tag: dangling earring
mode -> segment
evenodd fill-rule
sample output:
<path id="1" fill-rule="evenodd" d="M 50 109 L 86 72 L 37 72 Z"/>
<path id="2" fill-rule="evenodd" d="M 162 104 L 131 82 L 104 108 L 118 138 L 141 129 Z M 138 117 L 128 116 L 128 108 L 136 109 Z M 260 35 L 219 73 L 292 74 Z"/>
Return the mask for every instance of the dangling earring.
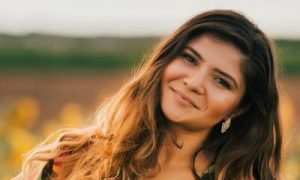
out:
<path id="1" fill-rule="evenodd" d="M 231 117 L 228 117 L 222 124 L 221 133 L 225 133 L 229 128 L 231 123 Z"/>

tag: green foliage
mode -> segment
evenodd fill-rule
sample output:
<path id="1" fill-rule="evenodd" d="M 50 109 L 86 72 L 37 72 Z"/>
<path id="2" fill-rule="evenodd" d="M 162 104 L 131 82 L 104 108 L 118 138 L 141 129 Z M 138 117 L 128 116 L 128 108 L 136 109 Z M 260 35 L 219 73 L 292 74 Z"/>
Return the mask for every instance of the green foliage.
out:
<path id="1" fill-rule="evenodd" d="M 0 71 L 85 71 L 94 71 L 120 69 L 129 69 L 138 64 L 146 53 L 159 41 L 158 37 L 132 38 L 115 38 L 111 37 L 91 38 L 77 38 L 37 35 L 19 36 L 21 37 L 2 35 L 0 37 Z M 300 41 L 292 40 L 275 40 L 277 47 L 280 63 L 281 71 L 285 74 L 291 75 L 296 74 L 300 75 L 300 60 L 298 60 L 300 56 Z"/>
<path id="2" fill-rule="evenodd" d="M 278 52 L 277 52 L 282 65 L 283 71 L 284 72 L 291 75 L 296 74 L 300 75 L 300 41 L 298 40 L 277 40 L 276 43 Z"/>
<path id="3" fill-rule="evenodd" d="M 0 48 L 0 71 L 19 70 L 32 70 L 30 71 L 38 70 L 63 70 L 65 71 L 77 69 L 86 70 L 92 70 L 118 68 L 127 68 L 132 66 L 135 61 L 133 55 L 127 53 L 121 52 L 87 52 L 83 50 L 70 50 L 58 52 L 51 51 L 43 49 L 37 49 L 15 48 Z"/>
<path id="4" fill-rule="evenodd" d="M 31 34 L 33 35 L 21 36 L 0 35 L 0 71 L 64 71 L 92 71 L 120 69 L 126 69 L 131 68 L 139 63 L 140 60 L 157 40 L 155 37 L 135 38 L 100 37 L 98 38 L 77 38 L 43 35 Z"/>

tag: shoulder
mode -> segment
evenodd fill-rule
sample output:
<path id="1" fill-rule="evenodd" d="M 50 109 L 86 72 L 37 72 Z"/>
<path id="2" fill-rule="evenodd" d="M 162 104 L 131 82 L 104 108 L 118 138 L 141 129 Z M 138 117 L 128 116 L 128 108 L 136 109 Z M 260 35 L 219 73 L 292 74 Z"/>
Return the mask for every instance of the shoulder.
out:
<path id="1" fill-rule="evenodd" d="M 62 153 L 57 157 L 53 159 L 49 159 L 48 161 L 41 161 L 37 160 L 30 162 L 30 163 L 26 171 L 21 173 L 17 176 L 12 179 L 14 180 L 37 180 L 48 179 L 51 175 L 55 173 L 55 174 L 59 173 L 61 167 L 63 162 L 64 157 L 68 155 L 68 153 Z"/>

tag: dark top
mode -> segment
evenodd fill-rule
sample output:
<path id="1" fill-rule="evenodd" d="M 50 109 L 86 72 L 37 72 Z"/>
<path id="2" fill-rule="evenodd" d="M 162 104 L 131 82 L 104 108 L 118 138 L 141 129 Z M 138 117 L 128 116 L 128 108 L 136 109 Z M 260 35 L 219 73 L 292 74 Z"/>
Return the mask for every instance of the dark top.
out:
<path id="1" fill-rule="evenodd" d="M 50 180 L 51 175 L 54 173 L 53 170 L 53 160 L 52 160 L 48 161 L 48 162 L 43 169 L 41 179 L 44 180 Z M 213 165 L 209 167 L 204 173 L 199 180 L 215 180 L 214 171 L 214 167 Z M 269 180 L 274 180 L 275 178 L 270 175 L 268 179 Z M 258 178 L 257 180 L 259 180 Z"/>
<path id="2" fill-rule="evenodd" d="M 48 161 L 48 162 L 43 169 L 41 179 L 44 180 L 50 180 L 51 175 L 54 173 L 53 170 L 53 160 L 52 160 Z"/>
<path id="3" fill-rule="evenodd" d="M 50 180 L 51 175 L 54 173 L 53 170 L 53 160 L 52 160 L 48 161 L 48 162 L 43 169 L 41 179 L 44 180 Z M 209 167 L 207 171 L 203 174 L 199 180 L 213 180 L 215 179 L 214 176 L 213 166 L 212 166 L 210 167 Z"/>

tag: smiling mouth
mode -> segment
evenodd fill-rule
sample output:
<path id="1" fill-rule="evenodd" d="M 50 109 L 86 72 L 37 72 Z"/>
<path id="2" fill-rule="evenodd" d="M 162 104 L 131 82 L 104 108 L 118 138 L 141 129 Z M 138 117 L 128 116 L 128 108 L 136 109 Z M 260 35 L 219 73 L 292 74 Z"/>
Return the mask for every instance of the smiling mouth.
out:
<path id="1" fill-rule="evenodd" d="M 192 100 L 190 100 L 182 94 L 174 89 L 172 88 L 170 88 L 172 91 L 182 98 L 182 100 L 183 100 L 191 106 L 199 110 L 199 108 L 192 102 L 190 101 Z"/>

